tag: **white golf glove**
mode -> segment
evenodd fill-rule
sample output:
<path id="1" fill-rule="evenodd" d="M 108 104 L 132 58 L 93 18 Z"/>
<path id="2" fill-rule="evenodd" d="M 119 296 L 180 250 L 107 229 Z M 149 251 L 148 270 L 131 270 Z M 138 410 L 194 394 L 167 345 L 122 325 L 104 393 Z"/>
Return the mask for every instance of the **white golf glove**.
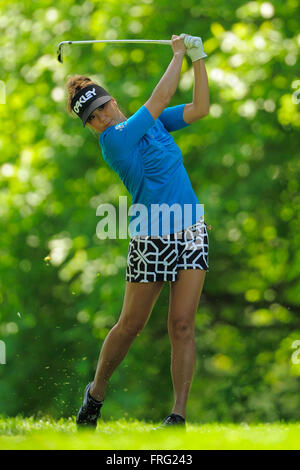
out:
<path id="1" fill-rule="evenodd" d="M 187 53 L 190 58 L 191 58 L 192 62 L 207 57 L 207 55 L 204 51 L 203 49 L 202 38 L 193 36 L 183 33 L 181 35 L 180 33 L 180 38 L 184 38 L 184 42 L 185 46 L 187 49 Z"/>

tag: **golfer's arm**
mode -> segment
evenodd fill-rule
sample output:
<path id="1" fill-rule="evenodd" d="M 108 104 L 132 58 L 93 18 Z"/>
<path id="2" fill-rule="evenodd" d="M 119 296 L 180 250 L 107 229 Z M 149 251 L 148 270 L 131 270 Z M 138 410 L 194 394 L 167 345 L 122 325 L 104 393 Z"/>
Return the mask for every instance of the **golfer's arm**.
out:
<path id="1" fill-rule="evenodd" d="M 205 116 L 209 113 L 209 90 L 208 79 L 204 61 L 204 59 L 200 59 L 193 62 L 194 74 L 193 102 L 186 105 L 184 109 L 183 116 L 184 122 L 191 123 Z"/>
<path id="2" fill-rule="evenodd" d="M 162 112 L 169 103 L 177 88 L 180 76 L 184 53 L 175 53 L 166 71 L 157 85 L 154 90 L 149 100 L 145 103 L 145 107 L 149 110 L 154 119 L 157 119 Z"/>

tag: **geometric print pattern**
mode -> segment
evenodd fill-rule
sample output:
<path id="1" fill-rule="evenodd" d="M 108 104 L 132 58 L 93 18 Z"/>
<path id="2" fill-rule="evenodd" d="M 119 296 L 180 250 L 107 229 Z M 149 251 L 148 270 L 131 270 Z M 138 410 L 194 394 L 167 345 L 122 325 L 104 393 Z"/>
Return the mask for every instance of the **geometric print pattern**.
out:
<path id="1" fill-rule="evenodd" d="M 133 282 L 176 281 L 178 276 L 178 270 L 183 269 L 200 269 L 209 271 L 208 259 L 209 245 L 209 240 L 207 230 L 207 226 L 202 216 L 195 224 L 179 232 L 162 236 L 146 236 L 138 235 L 131 238 L 129 243 L 126 272 L 126 281 Z"/>

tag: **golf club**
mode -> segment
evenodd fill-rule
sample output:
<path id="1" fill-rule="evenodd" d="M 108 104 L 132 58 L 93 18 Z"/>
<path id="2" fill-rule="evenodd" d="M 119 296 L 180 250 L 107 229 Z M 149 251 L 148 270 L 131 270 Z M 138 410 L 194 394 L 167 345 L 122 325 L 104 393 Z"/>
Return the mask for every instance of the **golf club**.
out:
<path id="1" fill-rule="evenodd" d="M 58 47 L 57 54 L 57 58 L 60 63 L 63 63 L 62 53 L 62 49 L 65 44 L 80 44 L 103 43 L 143 43 L 156 44 L 171 45 L 172 41 L 170 40 L 160 40 L 140 39 L 114 39 L 110 40 L 93 40 L 71 41 L 64 41 L 60 42 Z M 194 37 L 193 43 L 194 47 L 200 46 L 201 42 L 198 37 Z"/>

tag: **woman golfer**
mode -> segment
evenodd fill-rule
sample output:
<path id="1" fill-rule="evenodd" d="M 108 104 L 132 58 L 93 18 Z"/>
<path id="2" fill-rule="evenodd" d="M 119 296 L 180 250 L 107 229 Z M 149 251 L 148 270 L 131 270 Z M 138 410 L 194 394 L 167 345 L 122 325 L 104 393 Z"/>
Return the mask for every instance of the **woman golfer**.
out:
<path id="1" fill-rule="evenodd" d="M 131 227 L 126 273 L 126 287 L 120 318 L 107 335 L 102 347 L 94 379 L 85 389 L 83 402 L 76 419 L 77 426 L 96 426 L 104 399 L 106 386 L 113 372 L 125 357 L 133 341 L 144 327 L 166 281 L 170 281 L 170 300 L 168 316 L 168 330 L 172 347 L 171 370 L 174 392 L 174 404 L 170 415 L 163 421 L 162 426 L 181 425 L 185 428 L 186 406 L 196 361 L 194 330 L 195 317 L 208 265 L 208 249 L 209 243 L 203 209 L 194 192 L 182 160 L 182 154 L 170 133 L 183 128 L 207 115 L 209 111 L 209 91 L 206 71 L 203 58 L 208 56 L 204 53 L 201 39 L 198 47 L 192 47 L 191 35 L 172 36 L 173 57 L 166 71 L 155 88 L 149 100 L 128 119 L 122 114 L 115 99 L 88 77 L 77 75 L 68 78 L 68 111 L 80 117 L 83 123 L 100 134 L 99 141 L 105 161 L 117 173 L 132 196 L 132 202 L 147 210 L 140 212 L 139 224 Z M 192 103 L 167 107 L 177 88 L 184 56 L 186 51 L 193 63 L 195 83 Z M 163 213 L 156 208 L 162 204 L 166 207 L 176 207 L 170 224 L 163 222 Z"/>

